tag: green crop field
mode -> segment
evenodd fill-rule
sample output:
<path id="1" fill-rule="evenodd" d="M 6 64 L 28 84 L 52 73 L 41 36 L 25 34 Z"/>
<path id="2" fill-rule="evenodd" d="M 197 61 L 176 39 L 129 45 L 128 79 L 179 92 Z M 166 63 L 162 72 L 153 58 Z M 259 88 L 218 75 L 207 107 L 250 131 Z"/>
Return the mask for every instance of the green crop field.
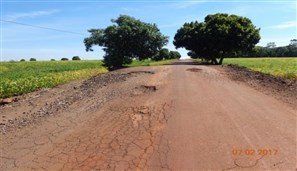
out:
<path id="1" fill-rule="evenodd" d="M 0 98 L 4 98 L 19 95 L 43 88 L 47 88 L 52 87 L 74 80 L 85 78 L 101 73 L 107 72 L 106 68 L 102 66 L 102 61 L 96 60 L 98 61 L 61 61 L 27 62 L 0 62 Z"/>
<path id="2" fill-rule="evenodd" d="M 297 80 L 297 58 L 227 58 L 225 59 L 224 60 L 224 64 L 235 64 L 237 65 L 246 67 L 256 71 L 259 71 L 265 73 L 271 74 L 275 76 L 281 77 L 293 80 Z"/>
<path id="3" fill-rule="evenodd" d="M 86 78 L 93 76 L 97 74 L 109 72 L 106 68 L 102 66 L 103 62 L 99 60 L 94 60 L 92 61 L 49 61 L 27 62 L 0 62 L 0 99 L 13 96 L 20 95 L 44 88 L 49 88 L 75 80 Z M 142 66 L 147 66 L 162 65 L 170 63 L 177 60 L 152 61 L 148 60 L 140 61 L 135 60 L 132 64 L 126 65 L 127 67 Z"/>

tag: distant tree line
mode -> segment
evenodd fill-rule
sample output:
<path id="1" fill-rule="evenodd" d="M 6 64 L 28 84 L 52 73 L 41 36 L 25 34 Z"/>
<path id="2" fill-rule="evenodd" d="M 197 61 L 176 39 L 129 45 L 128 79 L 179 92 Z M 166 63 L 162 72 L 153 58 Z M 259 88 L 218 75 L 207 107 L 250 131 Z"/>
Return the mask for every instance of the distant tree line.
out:
<path id="1" fill-rule="evenodd" d="M 166 48 L 162 48 L 159 52 L 157 52 L 155 56 L 151 57 L 152 60 L 158 61 L 162 60 L 175 59 L 179 59 L 181 58 L 181 54 L 177 51 L 170 51 Z"/>
<path id="2" fill-rule="evenodd" d="M 254 47 L 251 51 L 245 52 L 230 53 L 224 54 L 224 58 L 230 58 L 247 57 L 245 58 L 252 57 L 297 57 L 297 46 L 288 45 L 290 46 L 277 47 L 273 48 L 258 46 Z M 188 53 L 188 57 L 189 56 L 193 59 L 202 59 L 204 58 L 200 58 L 195 52 L 191 51 L 189 52 Z"/>
<path id="3" fill-rule="evenodd" d="M 256 46 L 252 51 L 243 53 L 242 52 L 238 53 L 230 54 L 229 58 L 230 57 L 297 57 L 297 46 L 289 45 L 290 46 L 276 47 L 272 48 L 259 46 Z"/>
<path id="4" fill-rule="evenodd" d="M 73 56 L 72 59 L 73 61 L 77 60 L 81 60 L 79 56 Z M 62 60 L 60 61 L 68 61 L 69 59 L 64 57 L 60 59 Z M 30 58 L 29 61 L 37 61 L 37 59 L 35 58 Z M 20 62 L 25 62 L 26 60 L 25 59 L 21 59 Z M 50 61 L 55 61 L 55 59 L 51 59 Z"/>

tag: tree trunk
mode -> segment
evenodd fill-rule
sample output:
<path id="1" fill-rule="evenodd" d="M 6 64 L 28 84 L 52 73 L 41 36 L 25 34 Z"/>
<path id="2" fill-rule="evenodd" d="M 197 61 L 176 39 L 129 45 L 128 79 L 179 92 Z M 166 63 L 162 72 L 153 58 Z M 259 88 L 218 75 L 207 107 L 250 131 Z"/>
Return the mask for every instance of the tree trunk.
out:
<path id="1" fill-rule="evenodd" d="M 225 57 L 221 57 L 219 61 L 219 65 L 222 65 L 224 58 Z"/>
<path id="2" fill-rule="evenodd" d="M 211 57 L 211 61 L 212 59 L 211 63 L 215 65 L 219 64 L 218 63 L 216 59 L 216 57 Z"/>

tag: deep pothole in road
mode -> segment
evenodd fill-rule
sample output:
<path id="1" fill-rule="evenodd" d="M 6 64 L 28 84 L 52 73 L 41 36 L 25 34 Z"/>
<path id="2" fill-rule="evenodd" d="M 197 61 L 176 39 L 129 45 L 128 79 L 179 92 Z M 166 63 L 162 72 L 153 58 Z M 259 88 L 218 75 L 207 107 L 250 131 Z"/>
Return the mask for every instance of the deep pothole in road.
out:
<path id="1" fill-rule="evenodd" d="M 199 68 L 189 68 L 185 70 L 188 70 L 186 71 L 195 72 L 199 72 L 203 70 Z"/>

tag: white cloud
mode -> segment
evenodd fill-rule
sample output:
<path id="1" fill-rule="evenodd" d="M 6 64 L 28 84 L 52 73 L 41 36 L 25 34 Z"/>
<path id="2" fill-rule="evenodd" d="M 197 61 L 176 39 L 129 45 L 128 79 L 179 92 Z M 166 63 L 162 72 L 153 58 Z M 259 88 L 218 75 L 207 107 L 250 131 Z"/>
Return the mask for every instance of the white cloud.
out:
<path id="1" fill-rule="evenodd" d="M 39 11 L 35 11 L 24 13 L 18 13 L 10 14 L 4 17 L 6 21 L 7 20 L 14 21 L 21 18 L 33 18 L 41 16 L 51 15 L 60 11 L 55 9 L 55 10 Z"/>
<path id="2" fill-rule="evenodd" d="M 293 28 L 297 26 L 297 22 L 295 21 L 289 21 L 287 22 L 286 22 L 275 25 L 267 27 L 267 28 L 274 29 L 282 29 Z"/>

